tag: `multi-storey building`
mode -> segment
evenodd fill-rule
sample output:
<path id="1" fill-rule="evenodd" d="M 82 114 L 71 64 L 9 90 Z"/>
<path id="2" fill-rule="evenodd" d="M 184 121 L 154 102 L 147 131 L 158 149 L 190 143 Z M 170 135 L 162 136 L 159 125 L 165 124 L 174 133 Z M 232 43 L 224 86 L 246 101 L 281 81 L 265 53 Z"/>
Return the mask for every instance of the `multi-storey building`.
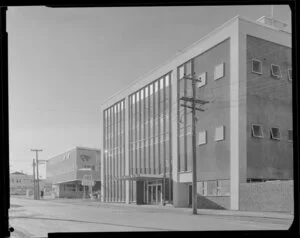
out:
<path id="1" fill-rule="evenodd" d="M 53 184 L 52 186 L 56 197 L 82 198 L 85 192 L 92 192 L 88 190 L 91 186 L 85 187 L 89 184 L 82 184 L 83 180 L 90 181 L 94 181 L 93 183 L 92 190 L 95 191 L 100 190 L 100 150 L 91 148 L 81 147 L 76 147 L 58 155 L 54 156 L 47 161 L 46 166 L 46 175 L 47 181 L 49 181 Z"/>
<path id="2" fill-rule="evenodd" d="M 285 23 L 263 17 L 255 21 L 236 16 L 141 79 L 135 82 L 102 104 L 103 117 L 102 121 L 103 149 L 101 180 L 103 184 L 102 194 L 104 202 L 134 202 L 138 204 L 170 202 L 177 206 L 187 207 L 191 204 L 192 184 L 192 132 L 191 127 L 192 117 L 188 102 L 180 99 L 192 96 L 192 86 L 190 78 L 198 79 L 195 98 L 209 102 L 201 106 L 198 105 L 196 127 L 197 143 L 196 147 L 197 167 L 197 190 L 200 208 L 210 203 L 223 208 L 234 209 L 242 209 L 245 194 L 243 185 L 255 181 L 278 180 L 293 180 L 292 90 L 291 34 L 284 29 Z"/>

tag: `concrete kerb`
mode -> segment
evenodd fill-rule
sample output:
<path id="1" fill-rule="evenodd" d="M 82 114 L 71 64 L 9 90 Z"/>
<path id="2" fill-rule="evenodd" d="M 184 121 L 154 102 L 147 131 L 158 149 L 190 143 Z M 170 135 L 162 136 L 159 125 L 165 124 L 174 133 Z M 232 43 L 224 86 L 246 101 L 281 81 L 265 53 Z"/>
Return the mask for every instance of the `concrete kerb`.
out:
<path id="1" fill-rule="evenodd" d="M 280 219 L 293 219 L 294 217 L 294 215 L 290 213 L 272 212 L 261 212 L 247 211 L 243 211 L 223 210 L 218 210 L 202 209 L 198 209 L 198 213 L 200 214 L 207 215 L 228 216 L 241 217 L 254 217 Z"/>
<path id="2" fill-rule="evenodd" d="M 264 218 L 287 219 L 293 219 L 294 217 L 293 213 L 271 212 L 264 212 L 244 211 L 222 210 L 202 209 L 198 209 L 198 215 L 224 216 L 245 217 L 257 217 Z M 115 207 L 122 206 L 120 207 L 142 208 L 160 210 L 167 210 L 178 213 L 192 213 L 192 208 L 177 208 L 170 204 L 165 205 L 167 206 L 157 205 L 141 205 L 122 203 L 105 203 L 98 200 L 93 200 L 71 199 L 72 203 L 79 204 L 83 204 L 89 206 L 99 206 L 104 205 Z M 52 200 L 59 202 L 66 202 L 70 203 L 70 199 L 61 199 L 57 200 Z"/>

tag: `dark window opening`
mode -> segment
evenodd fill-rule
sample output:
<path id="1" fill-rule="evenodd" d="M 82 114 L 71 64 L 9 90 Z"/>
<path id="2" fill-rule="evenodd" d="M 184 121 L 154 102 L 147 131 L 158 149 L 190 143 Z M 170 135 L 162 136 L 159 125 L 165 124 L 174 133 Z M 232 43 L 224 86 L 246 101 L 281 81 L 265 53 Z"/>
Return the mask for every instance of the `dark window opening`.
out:
<path id="1" fill-rule="evenodd" d="M 254 137 L 263 138 L 263 133 L 262 126 L 260 125 L 252 125 L 252 136 Z"/>
<path id="2" fill-rule="evenodd" d="M 288 130 L 288 141 L 292 142 L 293 140 L 293 130 Z"/>
<path id="3" fill-rule="evenodd" d="M 262 62 L 258 60 L 254 59 L 252 61 L 252 72 L 255 73 L 262 74 Z"/>
<path id="4" fill-rule="evenodd" d="M 290 69 L 292 68 L 288 69 L 288 77 L 289 81 L 292 81 L 292 69 Z"/>
<path id="5" fill-rule="evenodd" d="M 271 136 L 271 139 L 280 140 L 280 136 L 281 138 L 280 133 L 280 132 L 279 128 L 271 128 L 270 132 Z"/>
<path id="6" fill-rule="evenodd" d="M 272 76 L 277 78 L 281 78 L 281 73 L 280 66 L 278 65 L 273 65 L 272 63 L 271 68 L 271 74 Z"/>

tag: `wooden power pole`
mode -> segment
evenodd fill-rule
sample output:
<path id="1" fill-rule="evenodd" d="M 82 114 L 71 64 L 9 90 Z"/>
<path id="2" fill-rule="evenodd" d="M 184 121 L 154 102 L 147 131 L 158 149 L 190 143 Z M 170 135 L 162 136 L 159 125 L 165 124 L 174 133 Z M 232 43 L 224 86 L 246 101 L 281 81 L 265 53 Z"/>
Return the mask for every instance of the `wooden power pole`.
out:
<path id="1" fill-rule="evenodd" d="M 35 172 L 35 161 L 33 158 L 33 196 L 35 201 L 37 199 L 36 192 L 36 187 Z"/>
<path id="2" fill-rule="evenodd" d="M 203 105 L 207 103 L 208 103 L 208 101 L 197 99 L 196 98 L 196 82 L 201 82 L 201 80 L 200 80 L 195 77 L 195 73 L 192 73 L 192 77 L 184 75 L 182 79 L 187 80 L 191 80 L 192 82 L 192 97 L 180 97 L 180 100 L 191 103 L 191 105 L 181 104 L 181 106 L 191 109 L 192 109 L 192 145 L 193 157 L 192 162 L 193 160 L 192 173 L 192 191 L 193 195 L 192 198 L 192 202 L 193 214 L 197 214 L 197 176 L 196 149 L 196 119 L 197 121 L 196 114 L 196 110 L 203 111 L 205 111 L 203 109 L 196 107 L 196 104 L 200 104 Z M 192 68 L 191 72 L 195 72 L 194 71 L 193 66 L 193 60 L 192 63 Z"/>
<path id="3" fill-rule="evenodd" d="M 42 152 L 41 148 L 40 150 L 36 149 L 31 149 L 31 151 L 36 152 L 36 158 L 37 174 L 37 200 L 41 199 L 40 198 L 40 194 L 39 181 L 39 172 L 38 167 L 39 163 L 38 156 L 38 152 Z"/>

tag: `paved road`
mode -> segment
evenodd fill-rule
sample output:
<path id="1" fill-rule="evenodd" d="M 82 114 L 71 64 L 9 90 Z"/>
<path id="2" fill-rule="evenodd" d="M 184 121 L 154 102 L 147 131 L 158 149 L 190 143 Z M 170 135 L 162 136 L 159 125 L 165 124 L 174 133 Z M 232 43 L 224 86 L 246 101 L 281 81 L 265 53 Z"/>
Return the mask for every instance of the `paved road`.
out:
<path id="1" fill-rule="evenodd" d="M 280 219 L 268 218 L 223 216 L 201 215 L 195 216 L 183 209 L 161 209 L 156 207 L 150 208 L 137 207 L 122 205 L 117 206 L 98 203 L 92 206 L 85 203 L 71 201 L 39 200 L 31 200 L 24 198 L 11 197 L 10 223 L 16 230 L 15 237 L 21 237 L 20 232 L 25 237 L 47 237 L 47 232 L 80 232 L 125 231 L 177 231 L 200 230 L 285 230 L 289 228 L 293 219 Z"/>

